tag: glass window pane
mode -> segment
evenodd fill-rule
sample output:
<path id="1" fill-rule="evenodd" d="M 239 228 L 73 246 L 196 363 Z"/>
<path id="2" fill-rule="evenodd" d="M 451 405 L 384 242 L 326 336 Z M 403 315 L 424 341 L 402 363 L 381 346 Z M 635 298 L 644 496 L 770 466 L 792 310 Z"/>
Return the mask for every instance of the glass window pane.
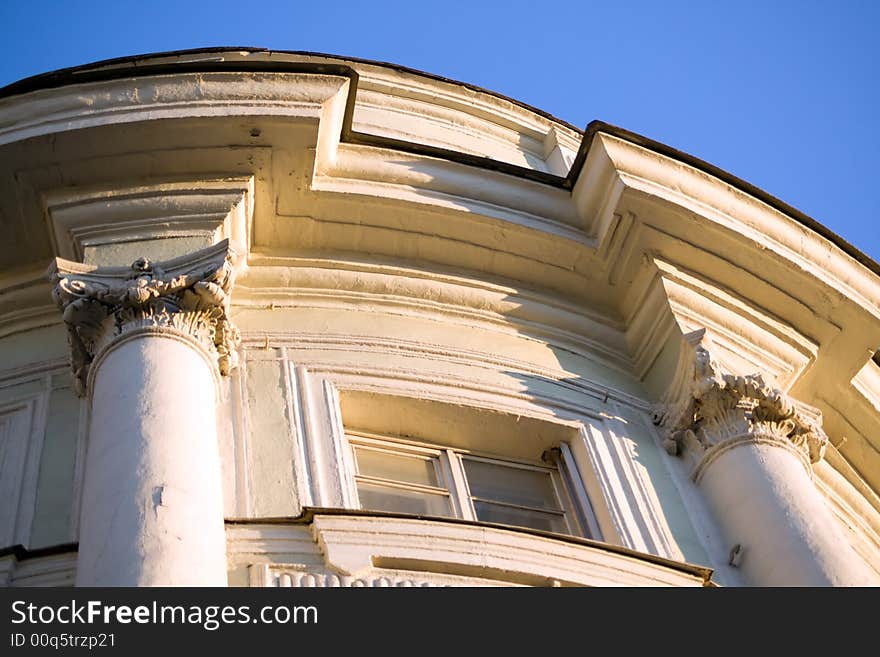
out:
<path id="1" fill-rule="evenodd" d="M 558 510 L 560 510 L 549 472 L 507 466 L 470 459 L 464 459 L 464 466 L 470 490 L 471 496 L 513 504 Z"/>
<path id="2" fill-rule="evenodd" d="M 436 459 L 430 457 L 426 458 L 371 449 L 360 446 L 354 446 L 358 465 L 359 473 L 363 475 L 429 486 L 440 486 L 434 464 Z"/>
<path id="3" fill-rule="evenodd" d="M 371 484 L 360 482 L 358 486 L 358 493 L 362 509 L 441 516 L 452 516 L 449 496 Z"/>
<path id="4" fill-rule="evenodd" d="M 563 516 L 554 514 L 502 506 L 484 502 L 474 501 L 474 506 L 478 520 L 483 521 L 531 528 L 559 533 L 570 533 Z"/>

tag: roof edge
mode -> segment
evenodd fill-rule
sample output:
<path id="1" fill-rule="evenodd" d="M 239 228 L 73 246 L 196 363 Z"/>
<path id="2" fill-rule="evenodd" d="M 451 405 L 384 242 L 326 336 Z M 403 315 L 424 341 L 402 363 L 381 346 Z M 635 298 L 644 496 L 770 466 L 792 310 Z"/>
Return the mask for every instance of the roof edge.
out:
<path id="1" fill-rule="evenodd" d="M 75 83 L 76 79 L 63 80 L 68 77 L 85 72 L 123 64 L 129 61 L 134 67 L 141 61 L 179 56 L 233 52 L 262 53 L 324 58 L 344 62 L 350 62 L 382 67 L 463 87 L 507 101 L 583 135 L 582 129 L 546 111 L 495 91 L 470 83 L 446 77 L 419 69 L 385 61 L 310 51 L 284 50 L 250 46 L 219 46 L 123 56 L 55 70 L 30 76 L 0 87 L 0 99 L 13 95 Z"/>
<path id="2" fill-rule="evenodd" d="M 637 145 L 695 168 L 751 196 L 792 219 L 830 242 L 874 274 L 880 277 L 880 263 L 815 219 L 760 188 L 704 160 L 650 138 L 600 120 L 591 121 L 584 131 L 544 111 L 504 95 L 478 86 L 392 63 L 308 51 L 278 50 L 249 46 L 223 46 L 171 51 L 113 58 L 30 76 L 0 88 L 0 99 L 69 85 L 168 72 L 183 67 L 207 71 L 225 69 L 257 71 L 271 69 L 279 70 L 287 67 L 301 71 L 313 68 L 317 72 L 331 72 L 352 78 L 341 141 L 384 147 L 454 161 L 527 179 L 540 183 L 569 190 L 574 187 L 596 134 L 603 133 Z M 354 131 L 351 127 L 358 77 L 356 71 L 341 62 L 358 63 L 383 67 L 459 86 L 509 102 L 583 135 L 579 150 L 568 174 L 563 177 L 479 156 Z M 274 62 L 270 68 L 267 61 L 196 61 L 150 65 L 149 60 L 229 52 L 260 53 L 324 58 L 341 63 L 324 65 L 301 62 Z"/>

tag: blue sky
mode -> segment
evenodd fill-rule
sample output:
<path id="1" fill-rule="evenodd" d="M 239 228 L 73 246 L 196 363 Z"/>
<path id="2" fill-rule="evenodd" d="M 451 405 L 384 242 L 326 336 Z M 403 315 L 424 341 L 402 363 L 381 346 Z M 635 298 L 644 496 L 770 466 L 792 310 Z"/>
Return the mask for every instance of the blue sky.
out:
<path id="1" fill-rule="evenodd" d="M 616 124 L 702 158 L 760 187 L 821 222 L 876 260 L 880 260 L 880 123 L 880 3 L 871 0 L 730 2 L 522 1 L 487 2 L 377 1 L 292 2 L 125 0 L 0 0 L 0 26 L 5 52 L 0 62 L 0 86 L 41 72 L 117 56 L 218 45 L 241 45 L 322 52 L 388 61 L 475 84 L 524 101 L 582 128 L 593 118 Z"/>

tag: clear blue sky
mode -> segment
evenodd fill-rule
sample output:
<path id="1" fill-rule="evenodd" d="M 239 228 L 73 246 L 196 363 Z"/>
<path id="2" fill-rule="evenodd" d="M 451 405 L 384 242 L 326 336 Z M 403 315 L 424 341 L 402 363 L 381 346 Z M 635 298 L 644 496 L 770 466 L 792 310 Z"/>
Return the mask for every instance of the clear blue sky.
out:
<path id="1" fill-rule="evenodd" d="M 0 0 L 0 28 L 5 50 L 0 65 L 0 86 L 40 72 L 126 55 L 218 45 L 241 45 L 322 52 L 388 61 L 479 85 L 529 103 L 582 128 L 593 118 L 616 124 L 702 158 L 760 187 L 810 215 L 875 259 L 880 261 L 880 126 L 880 1 L 833 0 L 714 1 L 495 1 L 308 1 Z"/>

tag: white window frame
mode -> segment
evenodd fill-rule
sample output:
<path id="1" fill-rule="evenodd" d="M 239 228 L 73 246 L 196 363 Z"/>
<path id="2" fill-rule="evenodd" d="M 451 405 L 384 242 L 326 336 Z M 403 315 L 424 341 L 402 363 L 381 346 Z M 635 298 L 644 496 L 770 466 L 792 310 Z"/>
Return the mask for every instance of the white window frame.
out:
<path id="1" fill-rule="evenodd" d="M 398 444 L 392 441 L 378 439 L 375 435 L 357 434 L 349 433 L 349 444 L 353 454 L 355 489 L 356 496 L 358 482 L 449 497 L 451 511 L 457 518 L 458 504 L 453 486 L 453 478 L 448 465 L 443 458 L 443 450 Z M 355 451 L 355 447 L 362 447 L 368 450 L 388 453 L 394 455 L 433 461 L 436 478 L 441 485 L 433 486 L 413 483 L 373 476 L 364 475 L 360 473 L 360 465 Z M 360 507 L 360 502 L 358 498 L 356 506 Z"/>
<path id="2" fill-rule="evenodd" d="M 559 509 L 552 511 L 560 513 L 567 528 L 566 535 L 602 540 L 602 535 L 584 486 L 568 445 L 564 442 L 543 455 L 544 462 L 523 460 L 473 450 L 454 448 L 418 441 L 354 430 L 345 430 L 354 466 L 354 505 L 361 507 L 357 494 L 357 483 L 362 482 L 402 488 L 409 490 L 449 495 L 452 517 L 480 523 L 473 504 L 475 497 L 471 493 L 468 485 L 464 461 L 471 460 L 547 473 L 550 477 Z M 388 452 L 392 454 L 434 459 L 438 483 L 442 486 L 430 487 L 363 475 L 360 472 L 355 447 Z M 548 509 L 534 509 L 523 505 L 509 504 L 513 508 L 539 511 L 547 514 Z M 484 500 L 494 504 L 506 505 L 498 500 Z M 509 525 L 523 530 L 529 527 Z"/>

